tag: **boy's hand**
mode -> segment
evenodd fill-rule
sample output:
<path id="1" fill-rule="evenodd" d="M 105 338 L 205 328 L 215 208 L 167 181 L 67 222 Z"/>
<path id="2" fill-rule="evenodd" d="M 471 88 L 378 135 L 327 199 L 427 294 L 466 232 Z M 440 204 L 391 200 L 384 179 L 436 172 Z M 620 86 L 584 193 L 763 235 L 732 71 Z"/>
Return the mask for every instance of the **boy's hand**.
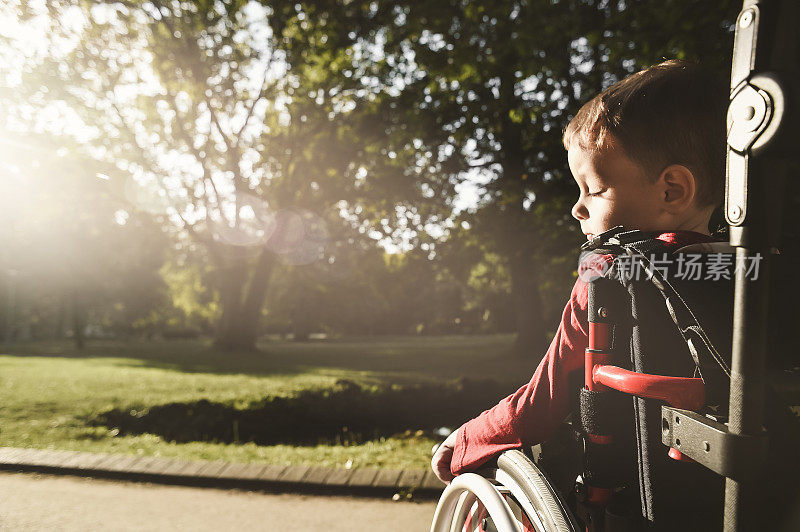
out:
<path id="1" fill-rule="evenodd" d="M 450 466 L 456 441 L 457 431 L 450 434 L 436 449 L 431 461 L 431 467 L 436 476 L 443 482 L 448 483 L 455 478 L 451 471 Z"/>

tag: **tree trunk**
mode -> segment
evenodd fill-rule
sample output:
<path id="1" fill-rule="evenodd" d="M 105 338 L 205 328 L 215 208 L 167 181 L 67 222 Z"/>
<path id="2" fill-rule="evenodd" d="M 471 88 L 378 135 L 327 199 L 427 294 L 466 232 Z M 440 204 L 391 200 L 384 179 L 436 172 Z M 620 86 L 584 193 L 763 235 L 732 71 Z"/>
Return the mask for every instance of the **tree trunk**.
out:
<path id="1" fill-rule="evenodd" d="M 16 303 L 16 286 L 14 277 L 15 276 L 8 272 L 8 277 L 6 297 L 5 328 L 5 332 L 4 341 L 6 345 L 10 345 L 15 340 L 15 325 Z"/>
<path id="2" fill-rule="evenodd" d="M 293 334 L 293 338 L 295 342 L 304 342 L 309 340 L 314 325 L 312 316 L 313 312 L 311 305 L 314 303 L 310 301 L 308 293 L 303 286 L 301 287 L 295 297 L 291 314 Z"/>
<path id="3" fill-rule="evenodd" d="M 269 284 L 275 264 L 275 256 L 264 247 L 261 252 L 256 263 L 244 300 L 242 311 L 241 330 L 241 342 L 255 349 L 260 319 Z"/>
<path id="4" fill-rule="evenodd" d="M 76 349 L 81 350 L 85 347 L 85 337 L 84 330 L 86 325 L 85 312 L 85 308 L 80 300 L 80 296 L 73 294 L 72 299 L 72 313 L 73 337 Z"/>
<path id="5" fill-rule="evenodd" d="M 516 324 L 517 336 L 514 347 L 515 354 L 526 357 L 542 355 L 546 348 L 546 332 L 547 328 L 543 318 L 541 299 L 539 291 L 539 278 L 537 268 L 532 254 L 520 250 L 509 259 Z"/>
<path id="6" fill-rule="evenodd" d="M 537 266 L 534 261 L 532 230 L 526 226 L 532 221 L 523 208 L 526 188 L 526 172 L 521 123 L 512 119 L 512 114 L 522 107 L 515 89 L 514 69 L 518 58 L 513 54 L 506 58 L 507 68 L 501 73 L 500 98 L 502 105 L 500 136 L 502 147 L 503 190 L 507 206 L 502 218 L 506 235 L 516 235 L 514 240 L 505 242 L 505 254 L 509 260 L 516 323 L 517 337 L 514 350 L 520 356 L 537 356 L 544 346 L 545 336 Z"/>
<path id="7" fill-rule="evenodd" d="M 53 333 L 53 337 L 58 340 L 60 340 L 64 338 L 68 314 L 68 303 L 65 297 L 62 296 L 59 300 L 59 310 L 57 316 L 55 327 Z"/>
<path id="8" fill-rule="evenodd" d="M 241 302 L 247 270 L 246 257 L 242 256 L 236 248 L 224 250 L 233 253 L 219 253 L 220 257 L 217 261 L 217 284 L 220 296 L 221 314 L 215 339 L 215 346 L 224 350 L 235 350 L 239 348 L 237 344 L 239 337 L 237 327 L 241 320 Z"/>
<path id="9" fill-rule="evenodd" d="M 274 257 L 265 247 L 252 267 L 245 257 L 236 257 L 233 264 L 221 271 L 220 290 L 222 313 L 215 341 L 215 347 L 228 351 L 255 351 L 260 317 L 274 264 Z"/>

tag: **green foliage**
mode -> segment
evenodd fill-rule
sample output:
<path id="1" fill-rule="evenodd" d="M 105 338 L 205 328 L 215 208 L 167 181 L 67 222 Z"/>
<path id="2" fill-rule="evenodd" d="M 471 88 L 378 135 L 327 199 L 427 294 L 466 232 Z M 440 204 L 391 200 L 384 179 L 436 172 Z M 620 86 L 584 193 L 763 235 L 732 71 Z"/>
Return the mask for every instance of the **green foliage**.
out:
<path id="1" fill-rule="evenodd" d="M 295 336 L 305 338 L 309 332 L 322 331 L 334 334 L 388 334 L 476 332 L 478 328 L 464 329 L 460 324 L 464 305 L 461 295 L 461 289 L 443 268 L 439 262 L 428 260 L 427 254 L 413 251 L 402 254 L 388 254 L 372 247 L 357 252 L 349 248 L 336 253 L 334 262 L 282 269 L 277 275 L 273 291 L 270 295 L 270 311 L 266 314 L 267 329 L 276 332 L 293 332 Z"/>
<path id="2" fill-rule="evenodd" d="M 218 318 L 219 310 L 217 299 L 208 287 L 208 281 L 203 277 L 208 275 L 207 268 L 197 264 L 166 262 L 160 270 L 160 274 L 168 288 L 173 308 L 181 311 L 181 318 L 172 318 L 167 324 L 176 327 L 188 327 L 208 331 Z"/>
<path id="3" fill-rule="evenodd" d="M 731 22 L 737 10 L 733 2 L 702 4 L 692 0 L 675 0 L 655 6 L 650 2 L 539 1 L 457 2 L 388 1 L 347 4 L 361 7 L 360 13 L 338 12 L 338 3 L 298 4 L 312 27 L 339 16 L 352 17 L 353 35 L 360 47 L 374 52 L 363 55 L 357 72 L 374 87 L 374 96 L 355 111 L 374 124 L 375 133 L 385 139 L 380 149 L 368 148 L 364 182 L 359 184 L 361 218 L 395 240 L 410 232 L 412 245 L 432 249 L 442 242 L 426 234 L 427 223 L 450 217 L 456 184 L 479 178 L 480 206 L 466 218 L 488 251 L 502 257 L 509 267 L 518 329 L 535 333 L 523 343 L 530 347 L 544 314 L 556 315 L 554 300 L 563 301 L 572 278 L 564 257 L 571 256 L 582 238 L 568 212 L 576 189 L 567 171 L 560 133 L 578 107 L 604 87 L 639 68 L 670 57 L 699 59 L 723 76 L 731 47 Z"/>

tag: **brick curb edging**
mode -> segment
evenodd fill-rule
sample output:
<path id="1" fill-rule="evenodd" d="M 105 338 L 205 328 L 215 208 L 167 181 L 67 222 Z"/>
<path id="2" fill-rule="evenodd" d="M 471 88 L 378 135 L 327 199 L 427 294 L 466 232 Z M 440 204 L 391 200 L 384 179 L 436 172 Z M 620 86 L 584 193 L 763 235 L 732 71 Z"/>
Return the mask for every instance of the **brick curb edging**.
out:
<path id="1" fill-rule="evenodd" d="M 445 485 L 429 470 L 409 469 L 403 470 L 368 468 L 347 469 L 312 466 L 290 466 L 234 463 L 219 461 L 192 461 L 143 456 L 67 451 L 0 447 L 0 471 L 33 472 L 180 485 L 274 491 L 381 496 L 391 495 L 401 490 L 411 490 L 415 496 L 439 497 Z"/>

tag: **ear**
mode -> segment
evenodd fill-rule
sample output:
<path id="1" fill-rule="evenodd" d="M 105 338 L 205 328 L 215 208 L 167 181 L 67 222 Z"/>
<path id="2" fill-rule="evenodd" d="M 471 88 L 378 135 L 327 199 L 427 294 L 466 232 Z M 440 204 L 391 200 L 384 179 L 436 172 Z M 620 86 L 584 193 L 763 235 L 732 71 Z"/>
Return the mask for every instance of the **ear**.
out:
<path id="1" fill-rule="evenodd" d="M 682 165 L 670 165 L 662 171 L 658 183 L 660 188 L 662 204 L 665 210 L 676 215 L 692 205 L 696 194 L 696 181 L 694 176 L 690 169 Z"/>

